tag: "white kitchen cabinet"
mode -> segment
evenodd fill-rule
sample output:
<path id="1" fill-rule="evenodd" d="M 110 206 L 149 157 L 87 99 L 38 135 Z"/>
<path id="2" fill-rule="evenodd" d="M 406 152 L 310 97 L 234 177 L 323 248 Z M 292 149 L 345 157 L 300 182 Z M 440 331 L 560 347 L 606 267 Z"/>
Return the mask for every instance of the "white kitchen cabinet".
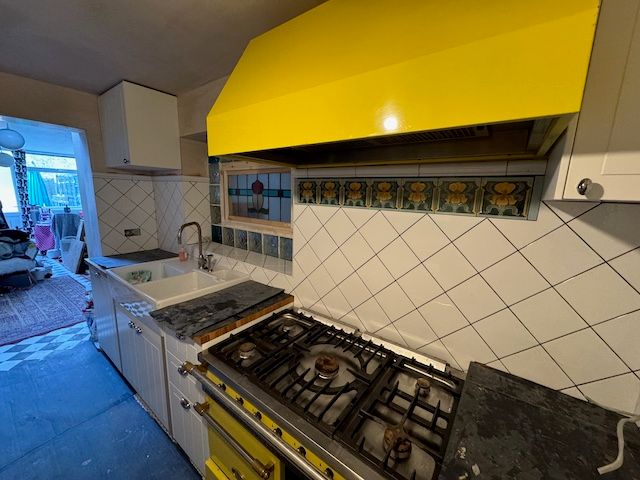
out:
<path id="1" fill-rule="evenodd" d="M 94 304 L 94 315 L 100 347 L 109 358 L 118 370 L 122 371 L 120 349 L 113 302 L 110 287 L 111 280 L 107 274 L 99 268 L 90 264 L 90 276 L 92 284 L 92 293 Z"/>
<path id="2" fill-rule="evenodd" d="M 177 104 L 177 97 L 125 81 L 123 81 L 99 97 L 99 109 L 106 165 L 111 167 L 149 170 L 166 169 L 173 170 L 181 168 Z"/>
<path id="3" fill-rule="evenodd" d="M 581 111 L 568 131 L 562 151 L 551 154 L 545 198 L 552 199 L 603 201 L 640 201 L 640 95 L 640 0 L 603 0 L 601 7 Z"/>
<path id="4" fill-rule="evenodd" d="M 167 430 L 171 430 L 169 419 L 165 365 L 164 343 L 160 330 L 151 317 L 133 317 L 121 308 L 117 306 L 116 315 L 122 355 L 122 373 L 131 384 L 145 403 L 161 422 Z"/>

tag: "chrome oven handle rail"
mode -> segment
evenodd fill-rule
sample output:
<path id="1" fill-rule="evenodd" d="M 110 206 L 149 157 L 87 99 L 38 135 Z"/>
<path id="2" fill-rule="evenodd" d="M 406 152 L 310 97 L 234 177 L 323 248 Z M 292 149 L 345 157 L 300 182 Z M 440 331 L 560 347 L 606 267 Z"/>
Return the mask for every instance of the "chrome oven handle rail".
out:
<path id="1" fill-rule="evenodd" d="M 272 431 L 257 418 L 240 405 L 237 401 L 228 396 L 221 387 L 206 377 L 206 367 L 199 365 L 197 366 L 189 362 L 185 362 L 182 367 L 205 387 L 205 391 L 218 403 L 238 419 L 268 444 L 300 470 L 304 475 L 313 480 L 330 480 L 329 476 L 320 471 L 313 465 L 299 452 L 279 437 L 276 433 Z M 224 432 L 223 438 L 229 438 L 232 446 L 236 441 L 230 437 L 210 415 L 206 414 L 206 407 L 202 414 L 209 425 L 220 433 L 210 422 L 211 421 Z"/>
<path id="2" fill-rule="evenodd" d="M 225 431 L 223 427 L 208 413 L 209 405 L 206 401 L 195 405 L 194 408 L 205 420 L 209 426 L 211 428 L 230 446 L 235 450 L 238 455 L 245 460 L 260 477 L 264 480 L 268 480 L 270 477 L 274 469 L 273 463 L 264 464 L 250 454 L 244 447 Z"/>

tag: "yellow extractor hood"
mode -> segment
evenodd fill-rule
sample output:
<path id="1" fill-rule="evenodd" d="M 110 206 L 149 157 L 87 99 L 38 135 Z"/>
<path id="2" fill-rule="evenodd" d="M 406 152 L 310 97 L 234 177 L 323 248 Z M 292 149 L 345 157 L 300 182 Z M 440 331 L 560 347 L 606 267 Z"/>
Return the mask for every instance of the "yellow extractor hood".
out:
<path id="1" fill-rule="evenodd" d="M 549 131 L 562 129 L 566 123 L 555 121 L 580 110 L 598 11 L 598 0 L 397 0 L 331 0 L 251 40 L 207 118 L 209 155 L 247 154 L 258 157 L 287 160 L 287 153 L 312 153 L 317 161 L 319 153 L 345 148 L 367 149 L 377 139 L 400 139 L 400 143 L 457 139 L 476 142 L 480 157 L 490 135 L 521 136 L 530 151 L 532 139 L 541 139 L 527 156 L 539 154 Z M 456 157 L 456 147 L 439 148 L 443 156 Z M 508 144 L 497 149 L 520 154 Z M 497 153 L 488 146 L 485 153 Z"/>

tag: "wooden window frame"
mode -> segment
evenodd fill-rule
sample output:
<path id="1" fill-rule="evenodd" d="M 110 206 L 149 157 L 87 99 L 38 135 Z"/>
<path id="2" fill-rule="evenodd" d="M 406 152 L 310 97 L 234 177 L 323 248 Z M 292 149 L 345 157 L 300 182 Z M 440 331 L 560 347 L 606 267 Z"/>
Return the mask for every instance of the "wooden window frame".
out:
<path id="1" fill-rule="evenodd" d="M 239 228 L 266 233 L 270 233 L 278 235 L 291 235 L 293 231 L 291 222 L 283 222 L 271 220 L 255 219 L 246 217 L 230 215 L 228 191 L 228 175 L 286 173 L 291 173 L 291 188 L 292 192 L 294 188 L 293 181 L 293 169 L 280 167 L 266 167 L 263 165 L 253 167 L 248 165 L 236 166 L 232 164 L 221 164 L 220 169 L 220 187 L 221 225 L 228 227 Z M 291 203 L 291 219 L 293 216 L 293 194 L 292 194 Z"/>

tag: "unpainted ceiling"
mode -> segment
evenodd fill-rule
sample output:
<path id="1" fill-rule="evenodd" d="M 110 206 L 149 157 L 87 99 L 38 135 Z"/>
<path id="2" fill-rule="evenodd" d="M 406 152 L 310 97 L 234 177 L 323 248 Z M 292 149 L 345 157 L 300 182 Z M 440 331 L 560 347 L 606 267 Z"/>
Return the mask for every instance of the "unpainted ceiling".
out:
<path id="1" fill-rule="evenodd" d="M 325 0 L 69 0 L 55 2 L 50 0 L 0 0 L 1 37 L 0 42 L 0 70 L 27 77 L 98 94 L 124 79 L 173 94 L 180 94 L 230 73 L 250 39 L 320 4 Z"/>

